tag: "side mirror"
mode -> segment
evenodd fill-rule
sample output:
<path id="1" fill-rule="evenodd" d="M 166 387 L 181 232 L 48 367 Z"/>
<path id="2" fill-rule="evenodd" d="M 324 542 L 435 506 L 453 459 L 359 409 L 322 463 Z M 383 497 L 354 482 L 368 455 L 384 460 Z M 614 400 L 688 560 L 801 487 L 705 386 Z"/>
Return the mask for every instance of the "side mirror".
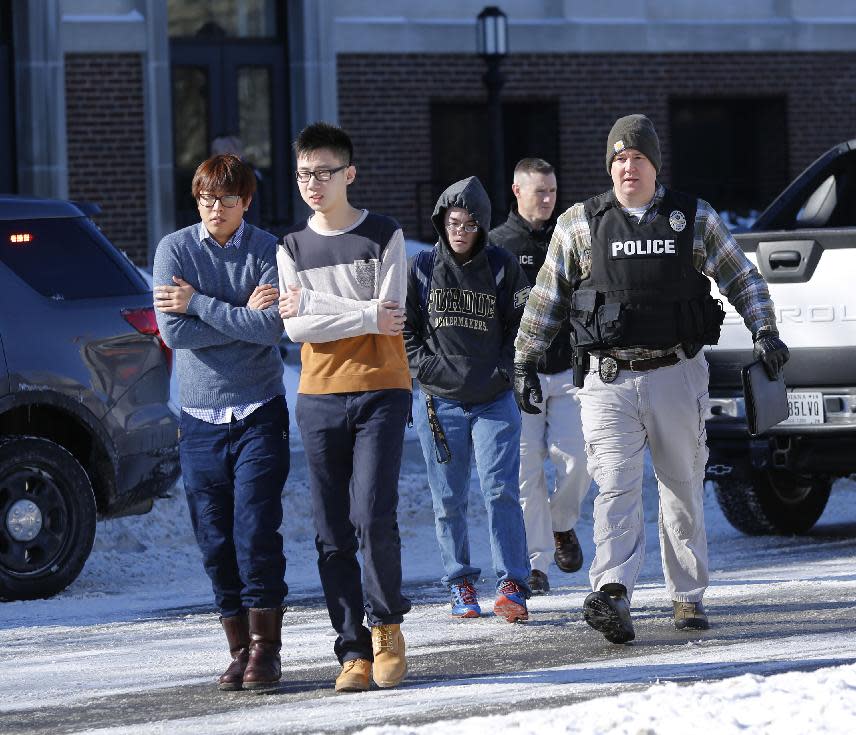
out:
<path id="1" fill-rule="evenodd" d="M 838 201 L 835 175 L 830 175 L 816 188 L 796 215 L 796 228 L 817 228 L 826 226 L 830 219 L 837 205 Z"/>

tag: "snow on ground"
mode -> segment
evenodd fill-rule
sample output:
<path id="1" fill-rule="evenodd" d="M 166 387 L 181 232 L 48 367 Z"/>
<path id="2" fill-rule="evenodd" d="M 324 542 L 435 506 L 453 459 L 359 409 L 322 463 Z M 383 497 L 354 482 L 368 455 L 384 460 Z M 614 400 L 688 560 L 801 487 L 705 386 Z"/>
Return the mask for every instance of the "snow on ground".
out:
<path id="1" fill-rule="evenodd" d="M 786 635 L 765 644 L 746 638 L 729 639 L 725 627 L 721 636 L 676 646 L 665 660 L 662 651 L 489 676 L 413 683 L 399 689 L 361 694 L 359 710 L 348 696 L 277 703 L 202 717 L 97 731 L 107 733 L 258 733 L 272 726 L 319 729 L 358 728 L 384 721 L 384 713 L 406 716 L 436 710 L 438 721 L 419 727 L 368 727 L 371 735 L 455 731 L 478 733 L 509 729 L 515 732 L 620 733 L 715 732 L 856 733 L 856 666 L 831 665 L 856 659 L 856 631 L 811 635 Z M 99 523 L 95 548 L 79 579 L 54 599 L 0 604 L 0 664 L 0 713 L 82 703 L 93 697 L 212 682 L 224 659 L 215 617 L 198 613 L 211 607 L 211 593 L 190 528 L 180 485 L 148 515 Z M 810 599 L 816 579 L 856 592 L 852 560 L 853 538 L 746 538 L 727 525 L 709 489 L 705 497 L 713 579 L 706 600 L 710 614 L 744 598 L 748 586 L 770 598 Z M 334 670 L 333 635 L 325 615 L 318 615 L 318 584 L 308 490 L 297 431 L 292 432 L 293 467 L 284 496 L 289 611 L 284 632 L 290 650 L 285 670 L 318 666 Z M 435 585 L 441 574 L 426 476 L 417 441 L 409 430 L 400 485 L 404 580 L 410 585 Z M 455 650 L 490 644 L 500 630 L 524 643 L 538 632 L 536 625 L 508 627 L 489 617 L 472 625 L 449 619 L 446 606 L 418 600 L 405 624 L 409 657 L 454 655 Z M 553 594 L 530 601 L 532 620 L 562 620 L 572 636 L 593 635 L 577 615 L 588 589 L 585 574 L 564 577 L 553 570 Z M 645 484 L 648 551 L 633 609 L 663 609 L 666 605 L 656 536 L 656 484 L 648 467 Z M 483 569 L 480 590 L 487 601 L 493 586 L 484 509 L 474 482 L 470 500 L 472 558 Z M 524 713 L 453 721 L 443 718 L 443 709 L 465 700 L 478 704 L 519 702 Z M 856 481 L 838 481 L 823 520 L 856 524 Z M 593 556 L 591 492 L 577 529 L 587 560 Z M 2 651 L 12 642 L 18 646 L 10 667 Z M 286 377 L 289 399 L 295 394 L 295 372 Z M 842 553 L 813 553 L 822 544 Z M 174 656 L 176 639 L 184 643 L 181 657 Z M 705 683 L 679 685 L 702 677 Z"/>
<path id="2" fill-rule="evenodd" d="M 850 665 L 819 670 L 811 675 L 792 672 L 768 677 L 745 675 L 714 683 L 702 683 L 684 687 L 672 682 L 657 684 L 642 692 L 624 693 L 615 697 L 593 699 L 571 706 L 524 712 L 518 714 L 468 718 L 463 720 L 438 722 L 419 727 L 370 727 L 359 731 L 359 735 L 445 735 L 450 732 L 479 733 L 513 732 L 519 735 L 542 735 L 546 733 L 564 733 L 578 735 L 662 735 L 666 733 L 690 732 L 696 735 L 736 735 L 768 733 L 821 733 L 851 735 L 856 721 L 856 666 Z"/>
<path id="3" fill-rule="evenodd" d="M 101 733 L 234 733 L 339 728 L 344 721 L 355 728 L 429 710 L 438 712 L 439 721 L 417 728 L 370 728 L 366 733 L 432 733 L 441 729 L 476 733 L 508 728 L 515 732 L 622 733 L 667 733 L 691 727 L 696 732 L 844 733 L 856 729 L 853 690 L 856 686 L 856 666 L 830 667 L 831 662 L 856 659 L 856 630 L 836 635 L 792 635 L 765 642 L 744 638 L 730 641 L 724 628 L 722 638 L 691 641 L 671 652 L 666 662 L 657 650 L 630 659 L 607 655 L 600 660 L 470 679 L 466 676 L 361 695 L 359 710 L 348 697 L 293 702 L 137 726 L 96 730 Z M 210 605 L 210 594 L 189 529 L 184 501 L 178 493 L 148 516 L 118 520 L 99 527 L 99 543 L 83 575 L 68 591 L 51 600 L 0 605 L 0 651 L 7 636 L 28 653 L 14 657 L 15 667 L 0 666 L 1 713 L 80 703 L 101 696 L 118 696 L 169 686 L 209 684 L 223 660 L 222 642 L 211 615 L 157 612 L 163 608 Z M 729 527 L 708 493 L 707 506 L 713 565 L 727 567 L 715 573 L 707 599 L 712 613 L 745 596 L 748 584 L 773 598 L 810 599 L 816 576 L 853 589 L 852 540 L 841 539 L 842 555 L 810 560 L 818 539 L 765 539 L 759 555 L 759 540 L 742 537 Z M 288 658 L 284 673 L 308 666 L 332 668 L 332 635 L 325 617 L 299 603 L 301 595 L 318 595 L 305 490 L 297 461 L 297 482 L 289 482 L 286 503 L 289 513 L 284 529 L 290 556 L 288 575 L 297 604 L 287 617 Z M 464 625 L 447 617 L 445 605 L 418 604 L 406 620 L 409 657 L 448 655 L 474 645 L 489 645 L 499 632 L 519 637 L 522 646 L 538 629 L 532 626 L 510 628 L 493 619 Z M 405 577 L 410 583 L 439 577 L 424 473 L 415 443 L 409 442 L 401 487 Z M 531 600 L 532 619 L 567 619 L 567 611 L 578 611 L 587 590 L 584 578 L 554 576 L 554 594 Z M 647 611 L 665 605 L 655 534 L 649 533 L 649 554 L 633 607 Z M 455 721 L 443 720 L 442 713 L 465 700 L 481 706 L 519 702 L 525 713 Z M 856 482 L 839 481 L 826 514 L 844 523 L 855 519 Z M 474 492 L 471 498 L 475 560 L 489 570 L 484 514 Z M 591 552 L 591 496 L 578 529 L 589 559 Z M 593 635 L 581 621 L 569 625 L 569 636 Z M 649 494 L 645 513 L 651 531 L 656 507 Z M 681 686 L 700 677 L 725 681 Z M 491 586 L 486 570 L 480 589 L 487 596 Z M 554 704 L 582 699 L 591 700 L 561 708 Z M 182 656 L 175 657 L 175 641 L 183 641 Z M 643 690 L 620 693 L 629 684 Z M 818 670 L 779 674 L 794 668 Z M 746 563 L 731 564 L 734 555 Z"/>

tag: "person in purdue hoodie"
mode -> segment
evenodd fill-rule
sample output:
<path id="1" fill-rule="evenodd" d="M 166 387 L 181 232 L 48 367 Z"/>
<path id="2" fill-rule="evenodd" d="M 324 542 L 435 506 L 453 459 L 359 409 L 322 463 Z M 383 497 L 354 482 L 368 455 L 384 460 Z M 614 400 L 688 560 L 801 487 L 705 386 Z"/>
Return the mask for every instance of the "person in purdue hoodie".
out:
<path id="1" fill-rule="evenodd" d="M 450 588 L 453 615 L 464 619 L 481 616 L 475 585 L 481 570 L 471 563 L 466 515 L 471 467 L 475 460 L 488 517 L 492 559 L 497 579 L 494 612 L 512 623 L 528 619 L 527 609 L 529 565 L 518 487 L 520 419 L 511 384 L 515 334 L 529 290 L 528 282 L 515 257 L 488 242 L 491 203 L 479 179 L 470 177 L 449 186 L 439 198 L 431 218 L 439 239 L 433 250 L 414 257 L 409 270 L 404 337 L 411 373 L 422 386 L 414 401 L 414 419 L 425 459 L 434 507 L 436 532 L 445 573 L 442 579 Z"/>
<path id="2" fill-rule="evenodd" d="M 773 305 L 764 279 L 746 257 L 713 208 L 703 200 L 667 189 L 656 181 L 662 158 L 652 121 L 638 113 L 617 119 L 608 136 L 605 163 L 614 187 L 602 194 L 574 205 L 558 219 L 546 260 L 526 305 L 516 343 L 514 388 L 523 410 L 532 410 L 541 393 L 537 371 L 538 360 L 565 319 L 570 318 L 575 346 L 576 383 L 584 383 L 579 394 L 589 468 L 599 487 L 594 509 L 595 557 L 589 573 L 593 591 L 584 602 L 585 621 L 612 643 L 623 643 L 635 638 L 629 604 L 646 549 L 641 498 L 645 448 L 650 450 L 660 496 L 659 533 L 666 588 L 672 601 L 674 625 L 679 629 L 706 629 L 709 623 L 701 600 L 708 584 L 707 544 L 703 516 L 703 477 L 707 458 L 705 416 L 708 409 L 708 368 L 702 347 L 717 342 L 724 313 L 720 303 L 711 297 L 709 276 L 742 317 L 754 340 L 755 354 L 773 378 L 788 360 L 788 349 L 778 336 Z"/>

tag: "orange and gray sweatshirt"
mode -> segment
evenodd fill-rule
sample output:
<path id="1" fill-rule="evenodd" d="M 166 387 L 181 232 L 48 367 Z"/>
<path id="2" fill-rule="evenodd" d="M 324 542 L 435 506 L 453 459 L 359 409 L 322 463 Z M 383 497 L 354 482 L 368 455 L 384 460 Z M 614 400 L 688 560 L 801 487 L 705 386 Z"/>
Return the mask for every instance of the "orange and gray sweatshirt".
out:
<path id="1" fill-rule="evenodd" d="M 407 262 L 402 229 L 393 219 L 364 211 L 357 221 L 345 230 L 327 231 L 315 229 L 311 217 L 287 233 L 280 242 L 277 253 L 280 293 L 286 293 L 288 285 L 302 286 L 297 316 L 285 319 L 285 330 L 292 341 L 302 342 L 301 357 L 302 366 L 298 393 L 323 394 L 391 389 L 411 389 L 411 381 L 402 337 L 381 335 L 378 330 L 378 304 L 386 299 L 404 306 L 406 295 Z"/>

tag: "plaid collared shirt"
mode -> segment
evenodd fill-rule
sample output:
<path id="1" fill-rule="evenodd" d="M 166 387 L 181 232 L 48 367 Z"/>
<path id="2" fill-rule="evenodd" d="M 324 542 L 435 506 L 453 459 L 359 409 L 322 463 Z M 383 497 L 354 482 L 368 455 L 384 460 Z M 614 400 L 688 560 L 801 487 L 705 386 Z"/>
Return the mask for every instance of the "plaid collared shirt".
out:
<path id="1" fill-rule="evenodd" d="M 578 203 L 559 216 L 544 264 L 530 293 L 521 321 L 515 344 L 517 361 L 537 362 L 566 318 L 574 283 L 588 277 L 591 270 L 591 234 L 582 203 Z M 696 268 L 715 282 L 721 292 L 740 314 L 752 334 L 777 332 L 774 309 L 765 280 L 747 258 L 714 209 L 704 200 L 698 199 L 694 226 L 693 261 Z M 615 357 L 621 359 L 642 359 L 664 355 L 675 351 L 676 346 L 663 350 L 636 348 L 608 351 Z M 644 225 L 653 220 L 666 189 L 658 184 L 654 196 L 641 220 Z"/>
<path id="2" fill-rule="evenodd" d="M 230 423 L 232 419 L 239 420 L 244 419 L 271 399 L 267 399 L 263 401 L 221 408 L 194 408 L 182 407 L 183 411 L 196 418 L 211 424 L 223 424 Z M 243 218 L 234 234 L 222 247 L 227 248 L 240 246 L 245 227 Z M 201 242 L 210 246 L 221 247 L 211 236 L 204 224 L 200 222 L 199 237 Z"/>
<path id="3" fill-rule="evenodd" d="M 228 241 L 221 247 L 225 248 L 234 247 L 239 247 L 245 230 L 245 223 L 242 218 L 238 227 Z M 204 223 L 200 222 L 199 229 L 199 236 L 200 242 L 205 243 L 207 240 L 209 245 L 220 247 L 219 243 L 211 236 Z"/>

